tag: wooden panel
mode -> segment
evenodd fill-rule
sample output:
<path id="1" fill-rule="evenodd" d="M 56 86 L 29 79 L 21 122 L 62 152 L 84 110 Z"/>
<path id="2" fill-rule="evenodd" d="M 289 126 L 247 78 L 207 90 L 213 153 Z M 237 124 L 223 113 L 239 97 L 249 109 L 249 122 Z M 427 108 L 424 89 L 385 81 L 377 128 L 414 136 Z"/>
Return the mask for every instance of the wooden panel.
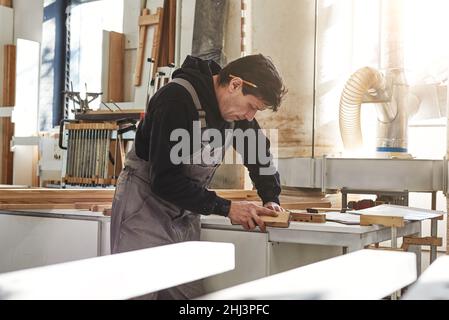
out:
<path id="1" fill-rule="evenodd" d="M 109 37 L 109 71 L 108 82 L 108 102 L 124 102 L 124 66 L 125 44 L 125 35 L 120 33 L 114 32 L 110 32 Z"/>
<path id="2" fill-rule="evenodd" d="M 12 8 L 13 6 L 13 1 L 11 0 L 0 0 L 0 5 Z"/>

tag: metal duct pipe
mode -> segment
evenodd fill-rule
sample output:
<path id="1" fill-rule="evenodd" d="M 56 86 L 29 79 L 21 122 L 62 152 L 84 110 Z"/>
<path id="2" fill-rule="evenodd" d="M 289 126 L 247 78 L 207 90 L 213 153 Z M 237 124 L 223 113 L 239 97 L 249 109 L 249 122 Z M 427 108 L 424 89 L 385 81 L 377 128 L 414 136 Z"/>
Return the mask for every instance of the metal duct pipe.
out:
<path id="1" fill-rule="evenodd" d="M 377 151 L 381 153 L 407 153 L 407 146 L 408 104 L 411 103 L 409 88 L 405 83 L 402 71 L 399 69 L 390 70 L 386 78 L 378 70 L 368 67 L 364 67 L 353 74 L 346 84 L 340 103 L 340 130 L 345 149 L 350 150 L 354 150 L 363 147 L 360 118 L 361 103 L 377 103 L 378 122 L 377 143 Z"/>
<path id="2" fill-rule="evenodd" d="M 192 55 L 200 58 L 213 60 L 221 65 L 226 65 L 226 58 L 223 51 L 224 41 L 224 30 L 228 7 L 228 0 L 196 0 L 195 15 L 192 50 Z"/>
<path id="3" fill-rule="evenodd" d="M 403 14 L 405 6 L 405 0 L 382 0 L 381 5 L 381 55 L 380 68 L 383 70 L 390 70 L 394 68 L 398 68 L 403 69 L 404 67 L 404 16 Z"/>
<path id="4" fill-rule="evenodd" d="M 409 115 L 407 111 L 410 106 L 413 102 L 409 92 L 409 87 L 406 83 L 402 70 L 398 69 L 390 71 L 390 76 L 386 76 L 391 79 L 391 84 L 392 92 L 390 101 L 386 104 L 388 105 L 388 110 L 395 111 L 394 117 L 389 117 L 388 119 L 378 118 L 377 137 L 377 152 L 386 154 L 397 153 L 407 154 L 408 148 L 408 119 Z M 378 109 L 378 115 L 380 114 Z"/>

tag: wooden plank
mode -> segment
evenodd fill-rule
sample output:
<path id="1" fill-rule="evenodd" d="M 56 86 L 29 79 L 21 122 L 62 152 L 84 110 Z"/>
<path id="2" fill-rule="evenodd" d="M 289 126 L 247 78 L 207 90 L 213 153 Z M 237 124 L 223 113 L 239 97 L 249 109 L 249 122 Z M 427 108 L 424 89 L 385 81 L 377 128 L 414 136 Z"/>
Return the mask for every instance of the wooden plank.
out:
<path id="1" fill-rule="evenodd" d="M 163 9 L 164 11 L 163 16 L 162 31 L 160 49 L 160 56 L 158 66 L 167 66 L 170 64 L 174 64 L 175 56 L 175 49 L 176 27 L 176 0 L 165 0 Z"/>
<path id="2" fill-rule="evenodd" d="M 290 213 L 288 212 L 279 212 L 277 217 L 262 216 L 260 217 L 264 222 L 267 227 L 286 228 L 288 228 L 290 223 Z"/>
<path id="3" fill-rule="evenodd" d="M 16 45 L 5 45 L 4 50 L 4 75 L 2 92 L 3 90 L 3 106 L 11 107 L 15 105 L 16 77 Z M 0 183 L 5 184 L 13 184 L 13 154 L 10 149 L 11 140 L 14 135 L 14 125 L 11 120 L 11 117 L 0 118 L 2 130 L 2 150 L 1 173 L 1 178 Z"/>
<path id="4" fill-rule="evenodd" d="M 284 209 L 293 210 L 305 210 L 309 208 L 320 207 L 324 207 L 331 206 L 331 204 L 329 201 L 328 203 L 324 202 L 306 202 L 286 203 L 282 203 L 281 201 L 281 205 Z"/>
<path id="5" fill-rule="evenodd" d="M 108 86 L 108 102 L 120 102 L 124 101 L 124 67 L 125 45 L 125 35 L 121 33 L 114 32 L 110 32 L 109 37 L 109 53 Z"/>
<path id="6" fill-rule="evenodd" d="M 51 210 L 58 209 L 76 209 L 73 204 L 56 204 L 44 203 L 42 204 L 0 204 L 0 209 L 7 210 L 31 210 L 36 209 L 34 210 L 47 209 Z"/>
<path id="7" fill-rule="evenodd" d="M 108 203 L 112 203 L 115 190 L 113 189 L 78 189 L 74 190 L 68 189 L 47 189 L 43 188 L 35 189 L 16 189 L 8 189 L 0 191 L 0 203 L 7 204 L 65 204 L 69 203 L 73 204 L 84 203 L 97 204 Z M 249 190 L 212 190 L 222 197 L 231 200 L 245 200 L 246 196 L 254 194 L 255 191 Z"/>
<path id="8" fill-rule="evenodd" d="M 137 52 L 137 58 L 136 65 L 134 82 L 134 86 L 140 86 L 142 81 L 142 74 L 144 62 L 145 52 L 145 46 L 147 34 L 147 26 L 140 26 L 139 29 L 139 42 Z M 150 14 L 150 10 L 146 9 L 142 9 L 142 16 L 146 16 Z"/>
<path id="9" fill-rule="evenodd" d="M 414 245 L 433 246 L 442 246 L 443 240 L 442 238 L 428 237 L 418 238 L 420 237 L 403 237 L 403 244 L 406 245 Z"/>
<path id="10" fill-rule="evenodd" d="M 2 91 L 3 89 L 3 106 L 10 107 L 15 106 L 16 78 L 16 56 L 17 54 L 15 45 L 5 45 L 3 49 L 4 51 L 4 74 L 3 79 L 4 81 Z"/>
<path id="11" fill-rule="evenodd" d="M 3 6 L 9 7 L 12 8 L 13 6 L 13 1 L 11 0 L 0 0 L 0 5 Z"/>
<path id="12" fill-rule="evenodd" d="M 360 224 L 361 226 L 382 225 L 388 227 L 403 227 L 405 226 L 405 222 L 403 217 L 401 216 L 387 216 L 371 215 L 363 214 L 360 218 Z"/>
<path id="13" fill-rule="evenodd" d="M 258 198 L 256 190 L 245 190 L 225 189 L 214 189 L 214 190 L 217 194 L 219 196 L 223 198 L 227 198 L 238 199 L 247 200 L 251 198 L 257 197 Z"/>
<path id="14" fill-rule="evenodd" d="M 177 11 L 176 0 L 169 0 L 169 20 L 168 41 L 168 63 L 174 64 L 175 63 L 176 39 L 176 15 Z"/>

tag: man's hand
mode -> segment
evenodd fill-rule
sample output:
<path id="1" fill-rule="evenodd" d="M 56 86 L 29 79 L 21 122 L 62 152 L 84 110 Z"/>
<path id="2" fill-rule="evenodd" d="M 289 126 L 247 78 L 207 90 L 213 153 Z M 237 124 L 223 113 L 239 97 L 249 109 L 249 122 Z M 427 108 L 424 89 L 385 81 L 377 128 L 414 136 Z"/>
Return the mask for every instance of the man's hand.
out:
<path id="1" fill-rule="evenodd" d="M 228 217 L 233 224 L 239 224 L 243 226 L 247 230 L 254 230 L 258 225 L 262 232 L 266 232 L 265 224 L 259 216 L 268 216 L 277 217 L 278 215 L 276 212 L 270 209 L 262 207 L 250 202 L 243 201 L 241 202 L 232 202 L 230 210 Z"/>
<path id="2" fill-rule="evenodd" d="M 278 204 L 273 202 L 270 202 L 266 204 L 265 203 L 264 207 L 275 211 L 278 212 L 282 212 L 286 211 Z"/>

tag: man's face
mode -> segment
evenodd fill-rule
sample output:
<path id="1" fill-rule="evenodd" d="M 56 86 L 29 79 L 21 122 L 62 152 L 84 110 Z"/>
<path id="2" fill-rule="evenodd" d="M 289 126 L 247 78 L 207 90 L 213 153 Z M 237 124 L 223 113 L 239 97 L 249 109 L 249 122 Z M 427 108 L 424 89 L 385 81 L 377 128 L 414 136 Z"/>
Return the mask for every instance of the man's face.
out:
<path id="1" fill-rule="evenodd" d="M 263 111 L 267 106 L 258 98 L 252 95 L 243 95 L 242 88 L 243 83 L 239 82 L 236 78 L 236 81 L 233 80 L 226 88 L 225 92 L 219 101 L 219 106 L 221 114 L 224 120 L 229 122 L 245 120 L 252 121 L 258 111 Z"/>

